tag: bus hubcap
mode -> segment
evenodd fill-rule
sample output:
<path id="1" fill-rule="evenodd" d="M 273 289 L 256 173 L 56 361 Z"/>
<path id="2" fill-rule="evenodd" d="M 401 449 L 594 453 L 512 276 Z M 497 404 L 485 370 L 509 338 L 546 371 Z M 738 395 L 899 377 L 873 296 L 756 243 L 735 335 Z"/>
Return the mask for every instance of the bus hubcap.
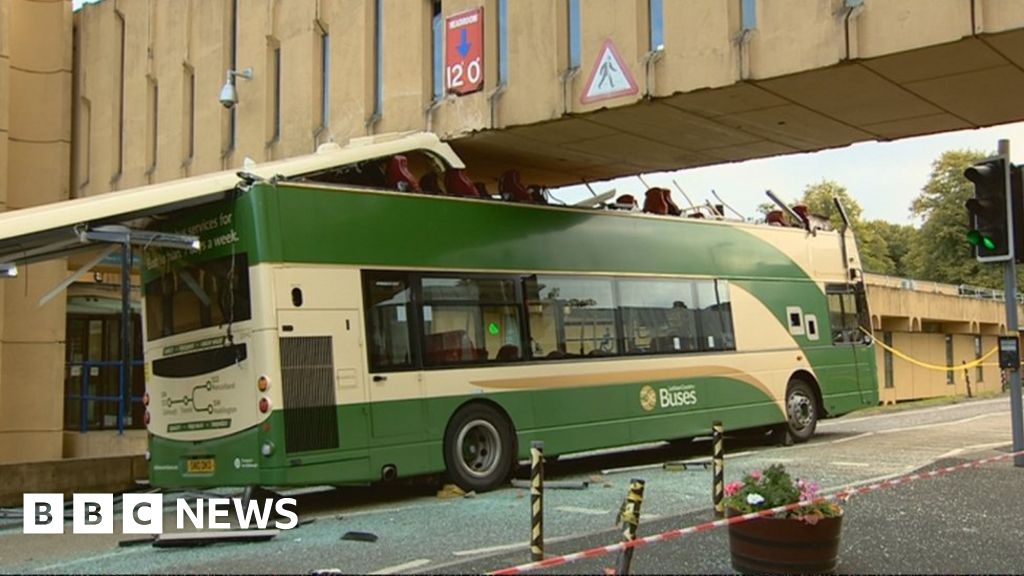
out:
<path id="1" fill-rule="evenodd" d="M 457 438 L 457 448 L 461 456 L 464 469 L 470 474 L 477 477 L 486 477 L 494 471 L 500 460 L 501 454 L 500 437 L 496 428 L 489 422 L 485 420 L 475 420 L 465 424 Z"/>
<path id="2" fill-rule="evenodd" d="M 790 394 L 788 401 L 788 411 L 790 421 L 796 429 L 802 429 L 808 426 L 812 422 L 814 414 L 814 407 L 813 400 L 801 391 L 797 391 Z"/>

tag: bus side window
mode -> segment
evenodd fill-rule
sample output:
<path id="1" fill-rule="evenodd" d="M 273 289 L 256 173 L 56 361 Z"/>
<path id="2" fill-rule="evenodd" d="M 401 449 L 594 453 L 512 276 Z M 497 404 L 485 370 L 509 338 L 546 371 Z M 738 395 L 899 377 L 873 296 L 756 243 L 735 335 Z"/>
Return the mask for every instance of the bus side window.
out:
<path id="1" fill-rule="evenodd" d="M 411 367 L 413 361 L 411 353 L 409 323 L 409 305 L 411 301 L 408 278 L 403 274 L 365 272 L 364 277 L 364 289 L 366 300 L 366 312 L 370 362 L 371 370 L 378 371 Z"/>

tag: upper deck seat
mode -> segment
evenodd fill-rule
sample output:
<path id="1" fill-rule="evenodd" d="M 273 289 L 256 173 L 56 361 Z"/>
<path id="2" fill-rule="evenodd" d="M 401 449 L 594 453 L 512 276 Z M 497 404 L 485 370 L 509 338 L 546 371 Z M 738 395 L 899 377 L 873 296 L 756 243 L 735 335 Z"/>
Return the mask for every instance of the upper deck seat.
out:
<path id="1" fill-rule="evenodd" d="M 408 167 L 408 159 L 403 155 L 394 155 L 389 161 L 386 172 L 386 181 L 387 187 L 403 191 L 420 192 L 421 188 L 412 174 Z"/>
<path id="2" fill-rule="evenodd" d="M 419 181 L 419 188 L 425 193 L 435 195 L 445 194 L 444 193 L 440 186 L 438 176 L 435 172 L 431 171 L 422 176 Z"/>
<path id="3" fill-rule="evenodd" d="M 445 174 L 445 184 L 448 194 L 452 196 L 467 197 L 471 197 L 475 198 L 481 196 L 473 183 L 462 169 L 448 169 Z"/>
<path id="4" fill-rule="evenodd" d="M 786 226 L 784 217 L 784 213 L 780 210 L 772 210 L 767 213 L 766 217 L 766 221 L 769 225 L 778 226 Z"/>
<path id="5" fill-rule="evenodd" d="M 511 169 L 504 172 L 501 176 L 499 182 L 499 192 L 503 199 L 515 202 L 530 203 L 534 202 L 529 190 L 524 186 L 520 180 L 520 176 L 518 170 Z"/>
<path id="6" fill-rule="evenodd" d="M 650 188 L 645 194 L 645 201 L 643 209 L 643 212 L 647 213 L 664 215 L 669 213 L 669 207 L 665 200 L 664 196 L 659 188 Z"/>
<path id="7" fill-rule="evenodd" d="M 634 210 L 640 207 L 639 206 L 638 202 L 634 196 L 629 194 L 623 194 L 617 198 L 613 206 L 618 209 L 625 210 Z"/>
<path id="8" fill-rule="evenodd" d="M 674 216 L 678 216 L 682 215 L 682 211 L 674 202 L 671 197 L 671 191 L 666 188 L 659 188 L 662 192 L 663 197 L 667 206 L 668 213 Z"/>

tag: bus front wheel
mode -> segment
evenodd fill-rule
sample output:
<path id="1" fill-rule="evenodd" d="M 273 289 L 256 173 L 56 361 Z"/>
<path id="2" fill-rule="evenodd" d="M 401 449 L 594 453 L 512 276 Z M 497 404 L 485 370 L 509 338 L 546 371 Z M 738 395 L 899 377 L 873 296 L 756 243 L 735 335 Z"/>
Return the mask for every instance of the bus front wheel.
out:
<path id="1" fill-rule="evenodd" d="M 818 420 L 818 410 L 816 397 L 811 385 L 801 380 L 792 380 L 787 387 L 786 399 L 787 427 L 794 442 L 801 443 L 810 439 L 814 434 Z"/>
<path id="2" fill-rule="evenodd" d="M 445 435 L 444 454 L 447 471 L 452 481 L 465 491 L 483 492 L 491 490 L 504 483 L 509 476 L 515 459 L 512 427 L 504 415 L 491 405 L 478 403 L 467 405 L 457 411 L 450 422 Z"/>

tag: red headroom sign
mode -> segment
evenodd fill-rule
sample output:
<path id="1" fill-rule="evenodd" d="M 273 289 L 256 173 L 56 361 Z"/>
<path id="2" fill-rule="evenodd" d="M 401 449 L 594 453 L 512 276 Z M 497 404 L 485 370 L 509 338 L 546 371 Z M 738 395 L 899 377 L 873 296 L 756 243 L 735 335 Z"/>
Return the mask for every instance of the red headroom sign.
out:
<path id="1" fill-rule="evenodd" d="M 446 90 L 451 93 L 462 95 L 482 90 L 483 84 L 483 8 L 479 8 L 450 16 L 446 20 L 446 41 L 445 66 Z"/>

